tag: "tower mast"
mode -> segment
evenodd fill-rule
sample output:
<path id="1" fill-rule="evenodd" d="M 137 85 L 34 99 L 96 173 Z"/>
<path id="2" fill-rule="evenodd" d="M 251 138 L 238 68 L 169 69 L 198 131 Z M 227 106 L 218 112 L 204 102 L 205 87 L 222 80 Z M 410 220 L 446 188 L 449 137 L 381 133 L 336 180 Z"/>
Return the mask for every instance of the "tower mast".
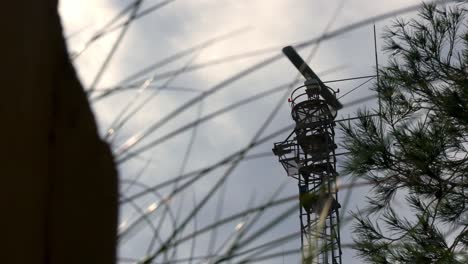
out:
<path id="1" fill-rule="evenodd" d="M 338 201 L 336 182 L 336 151 L 337 146 L 334 141 L 335 133 L 334 129 L 337 110 L 342 108 L 341 104 L 336 98 L 335 92 L 324 84 L 306 63 L 302 59 L 291 46 L 283 48 L 283 52 L 306 79 L 304 85 L 297 88 L 293 91 L 289 100 L 291 107 L 291 115 L 296 124 L 294 131 L 283 141 L 274 144 L 273 152 L 278 158 L 289 176 L 297 180 L 299 189 L 301 238 L 302 263 L 327 264 L 342 264 L 341 255 L 339 215 L 340 205 Z"/>

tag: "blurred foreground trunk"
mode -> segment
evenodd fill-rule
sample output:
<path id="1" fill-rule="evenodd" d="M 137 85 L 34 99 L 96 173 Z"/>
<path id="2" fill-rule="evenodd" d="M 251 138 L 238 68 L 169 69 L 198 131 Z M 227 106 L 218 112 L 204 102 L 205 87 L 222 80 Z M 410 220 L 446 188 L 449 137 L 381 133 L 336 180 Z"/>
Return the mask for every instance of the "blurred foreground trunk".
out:
<path id="1" fill-rule="evenodd" d="M 117 175 L 110 151 L 98 136 L 95 121 L 80 83 L 68 58 L 57 9 L 57 0 L 17 0 L 3 2 L 1 19 L 2 31 L 1 51 L 2 65 L 1 82 L 2 100 L 0 104 L 1 138 L 1 187 L 0 196 L 1 210 L 0 225 L 1 231 L 0 263 L 61 263 L 115 263 L 117 207 Z"/>

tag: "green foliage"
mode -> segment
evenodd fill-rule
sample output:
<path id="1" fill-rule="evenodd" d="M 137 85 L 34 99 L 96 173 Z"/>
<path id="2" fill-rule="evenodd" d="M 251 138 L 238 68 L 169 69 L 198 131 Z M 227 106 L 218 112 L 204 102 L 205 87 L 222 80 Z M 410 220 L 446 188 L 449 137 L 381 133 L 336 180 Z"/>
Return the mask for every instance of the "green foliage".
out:
<path id="1" fill-rule="evenodd" d="M 373 196 L 369 198 L 369 206 L 364 210 L 354 214 L 357 222 L 354 228 L 356 247 L 360 255 L 367 263 L 468 263 L 468 141 L 468 24 L 466 4 L 458 4 L 443 8 L 425 4 L 418 18 L 407 21 L 399 19 L 385 32 L 386 50 L 392 53 L 388 66 L 379 71 L 380 79 L 375 89 L 379 92 L 381 110 L 363 110 L 358 112 L 359 120 L 341 126 L 344 134 L 344 147 L 351 153 L 344 166 L 348 173 L 368 181 L 372 186 Z M 398 215 L 395 200 L 403 201 L 412 213 L 404 218 Z M 380 112 L 380 117 L 368 117 L 375 112 Z"/>

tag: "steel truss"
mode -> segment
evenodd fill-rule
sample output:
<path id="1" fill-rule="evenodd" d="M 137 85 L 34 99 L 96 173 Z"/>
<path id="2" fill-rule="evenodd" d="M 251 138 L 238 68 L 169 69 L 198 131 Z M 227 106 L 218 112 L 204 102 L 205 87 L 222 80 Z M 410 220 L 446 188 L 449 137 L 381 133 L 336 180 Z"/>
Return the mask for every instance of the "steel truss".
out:
<path id="1" fill-rule="evenodd" d="M 335 151 L 337 147 L 334 141 L 335 133 L 334 129 L 335 125 L 336 110 L 319 97 L 320 89 L 329 89 L 312 80 L 307 80 L 305 86 L 301 86 L 292 92 L 290 100 L 292 117 L 296 124 L 294 131 L 283 141 L 274 144 L 273 151 L 286 171 L 288 175 L 298 180 L 300 207 L 301 242 L 303 263 L 330 264 L 342 264 L 341 255 L 339 213 L 340 204 L 338 202 L 336 183 L 336 155 Z"/>

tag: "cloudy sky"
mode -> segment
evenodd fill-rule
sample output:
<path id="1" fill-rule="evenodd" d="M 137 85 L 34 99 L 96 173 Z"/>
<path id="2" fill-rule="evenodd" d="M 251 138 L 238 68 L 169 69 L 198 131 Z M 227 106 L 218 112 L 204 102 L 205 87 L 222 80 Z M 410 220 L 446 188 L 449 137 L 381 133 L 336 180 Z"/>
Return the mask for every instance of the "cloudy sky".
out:
<path id="1" fill-rule="evenodd" d="M 135 12 L 129 0 L 60 0 L 60 10 L 71 55 L 84 86 L 91 90 L 90 98 L 103 136 L 110 141 L 119 163 L 123 199 L 176 177 L 214 164 L 245 147 L 254 139 L 262 138 L 292 123 L 286 93 L 290 84 L 297 78 L 296 70 L 280 53 L 283 46 L 301 43 L 334 33 L 341 33 L 319 42 L 312 42 L 299 51 L 304 58 L 311 56 L 310 65 L 324 81 L 375 75 L 375 63 L 372 21 L 352 30 L 340 30 L 366 19 L 420 3 L 419 0 L 201 0 L 144 0 Z M 160 188 L 121 204 L 120 263 L 131 263 L 153 254 L 170 236 L 175 226 L 180 227 L 192 211 L 205 197 L 210 197 L 194 217 L 188 218 L 187 225 L 177 234 L 176 241 L 219 220 L 262 204 L 297 194 L 297 185 L 294 179 L 288 178 L 275 157 L 262 154 L 271 152 L 272 145 L 288 136 L 287 131 L 254 147 L 246 155 L 253 157 L 233 166 L 229 163 L 206 174 L 168 198 L 171 191 L 185 185 L 186 180 Z M 193 263 L 202 263 L 205 256 L 223 254 L 238 233 L 246 232 L 241 239 L 244 251 L 299 230 L 297 200 L 264 210 L 261 215 L 250 214 L 237 218 L 198 236 L 183 241 L 166 255 L 157 256 L 155 263 L 188 258 L 193 250 L 195 258 Z M 257 257 L 284 252 L 263 263 L 299 263 L 299 254 L 286 254 L 300 247 L 300 235 L 268 250 L 254 251 L 241 257 Z M 349 94 L 345 93 L 370 79 L 331 83 L 334 90 L 339 89 L 342 103 L 346 105 L 372 94 L 372 80 Z M 351 211 L 363 205 L 367 188 L 355 188 L 349 197 L 346 188 L 340 192 L 341 204 L 348 204 L 341 214 L 346 219 Z M 163 138 L 183 126 L 246 98 L 258 99 L 232 109 L 168 138 Z M 337 119 L 355 115 L 356 108 L 375 107 L 377 102 L 373 99 L 346 107 L 339 113 Z M 255 233 L 292 207 L 297 208 L 264 233 Z M 351 244 L 351 222 L 347 221 L 342 226 L 342 244 Z M 391 19 L 375 20 L 378 37 L 391 24 Z M 351 250 L 344 248 L 343 263 L 360 263 Z M 230 78 L 261 62 L 263 66 L 235 80 Z M 384 65 L 389 55 L 381 52 L 382 40 L 378 38 L 379 62 Z M 145 15 L 125 25 L 132 12 Z M 265 123 L 278 103 L 282 106 L 269 123 Z M 155 67 L 136 77 L 134 73 L 158 63 Z M 275 92 L 263 97 L 258 95 L 281 85 Z M 126 88 L 103 96 L 104 92 L 117 87 Z M 107 31 L 94 41 L 93 37 L 104 27 Z M 229 167 L 233 169 L 225 181 L 220 182 Z M 346 176 L 341 174 L 340 184 L 350 183 Z M 276 56 L 280 58 L 267 64 L 268 59 Z M 414 16 L 416 12 L 408 12 L 404 16 Z M 153 13 L 144 13 L 155 6 Z M 118 16 L 123 9 L 129 11 Z M 341 140 L 338 131 L 337 142 Z"/>

